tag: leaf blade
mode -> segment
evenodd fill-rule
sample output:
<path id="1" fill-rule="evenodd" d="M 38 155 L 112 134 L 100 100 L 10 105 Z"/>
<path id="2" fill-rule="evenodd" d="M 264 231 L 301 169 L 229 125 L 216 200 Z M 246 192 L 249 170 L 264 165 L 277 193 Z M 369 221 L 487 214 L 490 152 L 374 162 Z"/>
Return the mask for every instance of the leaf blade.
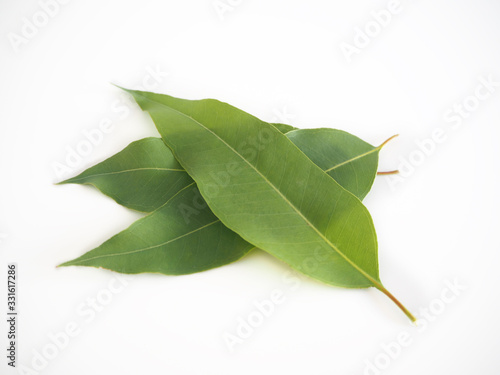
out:
<path id="1" fill-rule="evenodd" d="M 128 207 L 133 208 L 145 205 L 144 199 L 150 199 L 149 193 L 136 192 L 116 178 L 116 174 L 129 173 L 134 169 L 145 170 L 167 169 L 175 168 L 175 172 L 183 172 L 188 176 L 179 164 L 169 164 L 167 168 L 163 165 L 158 165 L 158 160 L 172 160 L 173 156 L 169 148 L 159 138 L 146 138 L 132 143 L 117 154 L 71 179 L 64 181 L 64 183 L 87 183 L 92 184 L 118 201 L 129 202 Z M 325 169 L 331 165 L 339 162 L 338 158 L 330 158 L 328 152 L 326 160 L 321 154 L 313 154 L 310 150 L 330 149 L 334 147 L 341 153 L 345 152 L 345 142 L 331 142 L 330 136 L 335 136 L 335 129 L 304 129 L 293 132 L 289 131 L 291 127 L 280 128 L 289 132 L 285 135 L 294 134 L 290 138 L 298 147 L 305 150 L 312 160 Z M 66 266 L 74 265 L 102 267 L 115 271 L 128 273 L 155 272 L 146 264 L 138 268 L 141 263 L 140 259 L 133 262 L 135 268 L 98 260 L 114 251 L 116 246 L 123 250 L 120 239 L 129 237 L 136 229 L 134 224 L 100 246 L 78 258 L 62 264 Z M 141 222 L 142 227 L 155 226 L 157 221 L 162 220 L 166 223 L 175 222 L 177 214 L 167 208 L 174 203 L 186 207 L 193 203 L 189 199 L 182 201 L 182 195 L 171 202 L 164 202 L 161 198 L 156 200 L 159 206 L 155 212 L 151 213 L 149 218 Z M 169 264 L 170 268 L 155 271 L 166 274 L 184 274 L 192 271 L 191 265 L 178 263 L 175 256 L 164 256 L 163 261 Z M 162 176 L 148 176 L 146 187 L 150 184 L 154 186 L 169 186 L 171 175 L 167 174 Z M 207 256 L 204 260 L 206 264 L 197 268 L 198 272 L 214 268 L 215 260 Z M 232 257 L 227 257 L 226 263 L 230 263 L 247 254 L 236 246 Z M 225 231 L 221 230 L 227 241 L 237 241 L 237 234 L 229 230 Z M 205 240 L 207 254 L 217 254 L 217 246 Z M 156 248 L 166 244 L 158 240 L 148 240 L 149 247 Z M 195 182 L 190 178 L 186 178 L 183 186 L 178 186 L 179 191 Z M 179 227 L 175 235 L 184 236 L 185 228 Z M 315 140 L 311 139 L 311 134 L 315 134 L 321 132 L 319 139 Z M 90 254 L 102 254 L 99 256 L 89 259 Z M 347 139 L 351 138 L 357 141 L 357 138 L 348 134 Z M 198 201 L 203 205 L 203 198 L 199 196 Z M 133 253 L 122 253 L 122 257 Z M 372 172 L 376 172 L 376 164 Z M 200 228 L 207 224 L 201 223 Z M 138 177 L 133 175 L 129 178 Z M 148 192 L 152 189 L 145 189 Z M 142 154 L 147 151 L 147 155 Z M 135 205 L 130 204 L 135 201 Z"/>
<path id="2" fill-rule="evenodd" d="M 196 213 L 187 217 L 181 211 L 183 205 L 198 201 L 201 197 L 193 181 L 181 190 L 163 205 L 152 213 L 138 220 L 129 227 L 111 238 L 98 247 L 73 260 L 61 264 L 60 267 L 71 266 L 86 266 L 102 268 L 128 274 L 147 273 L 159 273 L 167 275 L 183 275 L 203 271 L 231 263 L 246 255 L 254 247 L 227 229 L 213 214 L 207 206 L 199 205 Z M 213 244 L 211 251 L 204 251 L 207 242 Z"/>
<path id="3" fill-rule="evenodd" d="M 168 149 L 159 138 L 146 138 L 141 140 L 133 142 L 120 152 L 74 177 L 59 183 L 60 184 L 76 183 L 93 185 L 106 195 L 122 205 L 141 212 L 150 212 L 161 206 L 180 190 L 193 182 Z M 152 183 L 143 183 L 148 180 Z"/>
<path id="4" fill-rule="evenodd" d="M 310 241 L 297 242 L 296 240 L 291 243 L 286 243 L 283 241 L 279 241 L 281 234 L 274 231 L 275 237 L 269 236 L 268 232 L 266 236 L 256 236 L 251 230 L 258 229 L 266 229 L 265 224 L 276 222 L 276 220 L 270 221 L 267 217 L 264 221 L 260 216 L 258 221 L 263 221 L 257 223 L 258 225 L 249 226 L 249 230 L 245 232 L 245 236 L 253 236 L 257 239 L 260 238 L 265 241 L 268 241 L 269 247 L 266 247 L 266 250 L 277 257 L 284 260 L 296 268 L 312 277 L 326 282 L 335 285 L 351 287 L 360 287 L 375 286 L 387 295 L 407 314 L 410 319 L 414 320 L 414 317 L 398 302 L 382 285 L 378 277 L 378 262 L 376 256 L 376 239 L 374 230 L 370 232 L 371 228 L 364 228 L 369 230 L 363 233 L 364 240 L 370 241 L 370 233 L 372 234 L 372 242 L 375 246 L 371 249 L 365 249 L 367 250 L 363 255 L 373 256 L 375 253 L 375 259 L 371 258 L 372 264 L 370 265 L 375 265 L 376 273 L 374 277 L 373 268 L 371 274 L 365 269 L 367 264 L 362 264 L 360 265 L 356 263 L 356 259 L 351 259 L 356 257 L 356 252 L 353 253 L 348 247 L 350 239 L 352 239 L 352 233 L 345 234 L 345 232 L 349 232 L 359 224 L 359 220 L 368 218 L 368 224 L 372 224 L 370 214 L 366 215 L 367 211 L 363 211 L 364 206 L 360 202 L 355 196 L 349 193 L 338 184 L 334 182 L 334 180 L 328 177 L 325 179 L 326 174 L 324 173 L 320 176 L 318 173 L 319 168 L 313 164 L 310 160 L 306 158 L 309 162 L 309 166 L 300 155 L 304 155 L 301 151 L 298 155 L 293 149 L 288 146 L 284 147 L 287 152 L 284 154 L 288 157 L 291 157 L 292 161 L 298 161 L 304 163 L 304 166 L 298 163 L 300 171 L 298 172 L 308 172 L 310 176 L 316 174 L 316 179 L 313 179 L 313 184 L 320 187 L 320 191 L 324 187 L 336 186 L 337 192 L 337 196 L 333 206 L 337 212 L 336 213 L 337 215 L 340 211 L 340 223 L 338 219 L 333 220 L 338 222 L 334 225 L 331 225 L 333 217 L 331 214 L 325 222 L 325 216 L 323 216 L 324 212 L 321 213 L 319 221 L 309 215 L 311 210 L 314 211 L 320 208 L 324 208 L 324 201 L 322 206 L 318 205 L 316 201 L 316 197 L 314 197 L 313 201 L 307 199 L 305 205 L 303 203 L 304 194 L 301 200 L 297 200 L 297 196 L 288 190 L 287 191 L 286 184 L 284 189 L 282 185 L 283 178 L 287 176 L 287 173 L 283 173 L 273 176 L 269 174 L 268 164 L 265 164 L 270 160 L 275 161 L 272 159 L 261 158 L 259 152 L 257 152 L 257 158 L 245 157 L 240 153 L 231 147 L 230 141 L 234 141 L 234 135 L 229 132 L 224 133 L 223 128 L 217 128 L 212 122 L 211 126 L 204 126 L 195 119 L 199 113 L 196 113 L 199 108 L 197 108 L 188 116 L 178 109 L 174 110 L 174 113 L 170 113 L 165 117 L 165 103 L 156 103 L 161 105 L 161 111 L 158 108 L 146 106 L 141 100 L 142 98 L 135 97 L 136 99 L 143 109 L 148 110 L 152 116 L 163 137 L 164 135 L 161 129 L 166 130 L 165 128 L 159 129 L 166 124 L 165 119 L 178 120 L 177 125 L 181 124 L 181 128 L 186 128 L 186 125 L 192 125 L 197 122 L 206 130 L 210 130 L 215 137 L 223 143 L 225 142 L 226 149 L 221 152 L 216 147 L 212 149 L 208 148 L 209 153 L 206 155 L 216 156 L 215 159 L 221 160 L 221 157 L 228 156 L 227 152 L 227 148 L 231 149 L 230 151 L 242 159 L 249 167 L 253 167 L 253 172 L 257 172 L 258 176 L 260 173 L 261 181 L 257 181 L 250 179 L 250 183 L 258 184 L 263 182 L 268 191 L 271 186 L 281 198 L 280 202 L 295 210 L 295 220 L 298 215 L 307 225 L 307 227 L 301 226 L 296 226 L 300 229 L 292 228 L 286 228 L 294 230 L 292 232 L 288 231 L 287 233 L 293 235 L 299 230 L 304 234 L 310 235 L 304 237 Z M 325 269 L 322 269 L 323 275 L 317 270 L 304 270 L 301 265 L 296 263 L 293 255 L 298 255 L 301 260 L 301 254 L 292 252 L 287 254 L 282 252 L 280 254 L 280 246 L 276 246 L 276 244 L 271 241 L 277 239 L 279 245 L 293 245 L 293 251 L 297 250 L 297 244 L 300 250 L 301 245 L 317 244 L 318 242 L 325 243 L 337 252 L 334 255 L 339 255 L 344 259 L 345 263 L 340 263 L 337 258 L 333 263 L 335 271 L 344 275 L 340 278 L 336 275 L 327 274 L 327 279 L 322 279 Z M 245 113 L 227 105 L 227 104 L 214 101 L 206 101 L 198 101 L 198 103 L 219 103 L 214 106 L 208 106 L 208 108 L 203 107 L 201 113 L 205 114 L 216 113 L 211 110 L 216 109 L 221 109 L 216 106 L 221 105 L 226 106 L 222 112 L 229 112 L 230 121 L 232 120 L 240 118 L 247 121 L 245 124 L 247 133 L 246 135 L 262 135 L 254 132 L 257 130 L 270 130 L 262 122 Z M 168 135 L 173 135 L 175 139 L 175 142 L 170 142 L 169 145 L 175 152 L 177 147 L 180 145 L 183 147 L 192 146 L 198 142 L 201 142 L 200 134 L 196 134 L 195 129 L 191 127 L 190 130 L 189 138 L 194 138 L 194 143 L 186 138 L 181 134 L 187 129 L 182 129 L 181 133 L 178 129 L 166 129 L 172 132 Z M 272 216 L 277 214 L 280 215 L 282 220 L 285 214 L 291 214 L 288 211 L 276 212 L 276 207 L 283 209 L 284 205 L 280 206 L 273 203 L 271 212 L 267 212 L 260 206 L 257 211 L 259 214 Z M 184 154 L 185 159 L 180 159 L 182 164 L 186 167 L 190 161 L 197 161 L 199 165 L 204 166 L 204 162 L 203 155 L 197 159 L 189 158 L 193 156 L 189 154 Z M 183 100 L 168 97 L 169 99 L 174 99 L 174 104 L 180 104 L 181 108 L 186 111 L 192 110 L 194 109 L 189 107 L 193 104 Z M 235 216 L 242 215 L 247 215 L 247 219 L 242 221 L 248 224 L 256 224 L 248 221 L 249 216 L 249 212 L 255 214 L 255 209 L 249 208 L 245 201 L 246 211 L 244 210 L 236 213 Z M 357 271 L 369 281 L 369 285 L 363 284 L 359 284 L 359 278 L 358 280 L 352 275 L 353 269 Z M 347 207 L 350 205 L 344 201 L 349 201 L 355 205 L 357 209 L 354 213 L 354 219 L 352 219 L 352 206 L 350 211 L 347 215 L 342 209 L 343 205 Z M 251 196 L 250 191 L 244 189 L 239 192 L 235 191 L 229 191 L 229 193 L 226 197 L 236 198 L 237 195 L 242 192 L 247 196 Z M 277 141 L 278 145 L 284 146 L 286 144 L 282 142 L 285 137 L 279 138 L 276 133 L 277 131 L 274 127 L 275 131 L 274 135 L 271 133 L 273 141 Z M 176 237 L 168 241 L 161 243 L 160 246 L 166 245 L 176 241 L 180 238 L 188 237 L 192 232 L 187 232 L 184 236 Z M 214 220 L 209 223 L 200 227 L 195 231 L 203 230 L 209 227 L 212 227 L 218 223 L 218 220 Z M 308 190 L 308 183 L 307 181 L 304 187 L 304 184 L 297 183 L 293 186 L 304 192 Z M 224 203 L 231 202 L 231 200 L 226 201 L 225 199 L 219 200 L 212 196 L 212 208 L 215 203 L 224 205 Z M 220 142 L 214 142 L 214 139 L 210 139 L 211 142 L 207 142 L 202 146 L 220 146 Z M 316 238 L 310 236 L 311 232 L 310 233 L 311 228 L 315 231 L 321 241 Z M 185 168 L 192 174 L 196 170 L 195 166 L 187 167 Z M 90 260 L 99 259 L 105 258 L 101 256 L 96 257 L 94 253 Z M 245 185 L 245 179 L 239 178 L 237 182 L 241 182 L 241 185 Z M 335 235 L 338 235 L 337 239 L 338 241 L 334 243 L 329 237 L 335 238 Z M 212 170 L 218 173 L 226 171 L 215 168 Z M 150 250 L 149 247 L 140 249 L 140 251 Z M 284 172 L 290 172 L 286 167 L 288 166 L 285 164 Z M 347 284 L 343 284 L 338 280 L 343 280 L 347 282 Z M 210 195 L 206 190 L 205 195 L 207 196 L 207 200 Z M 224 193 L 228 193 L 228 189 L 222 189 Z M 233 222 L 235 225 L 241 220 L 239 219 Z M 212 167 L 217 166 L 217 164 L 209 163 Z M 138 221 L 146 220 L 150 217 L 146 217 Z M 63 264 L 64 265 L 70 265 L 71 261 Z M 344 255 L 344 253 L 346 249 L 350 252 Z M 255 177 L 255 175 L 252 175 L 247 173 L 248 176 Z M 329 252 L 330 257 L 334 258 L 334 256 Z M 226 216 L 224 223 L 228 223 Z M 346 269 L 346 265 L 353 267 Z M 204 189 L 207 187 L 202 184 L 202 188 Z M 344 252 L 340 251 L 339 248 L 340 246 Z M 328 190 L 322 192 L 328 194 Z M 150 93 L 141 93 L 141 95 L 148 94 Z M 332 202 L 327 202 L 331 206 Z M 292 222 L 297 223 L 297 221 L 292 220 Z M 252 240 L 252 244 L 257 242 Z M 159 94 L 150 94 L 154 96 Z M 228 229 L 222 226 L 226 231 Z M 325 250 L 323 247 L 319 250 Z M 77 261 L 76 263 L 81 263 L 81 261 Z M 281 166 L 278 162 L 277 166 Z M 266 179 L 268 175 L 270 179 Z M 331 181 L 327 183 L 323 181 Z M 345 243 L 346 237 L 348 241 Z M 303 245 L 301 249 L 305 249 Z M 137 250 L 133 250 L 134 252 L 138 252 Z M 286 255 L 283 257 L 279 256 L 281 255 Z M 276 199 L 273 200 L 276 204 Z M 326 254 L 322 253 L 323 257 Z M 266 124 L 270 127 L 272 125 Z M 321 268 L 323 265 L 319 264 Z M 209 214 L 213 215 L 210 211 Z M 252 130 L 249 133 L 248 130 Z M 181 141 L 178 144 L 177 141 Z M 250 159 L 253 162 L 249 162 Z M 236 187 L 239 184 L 235 184 Z M 284 229 L 279 227 L 278 229 Z M 302 261 L 303 259 L 303 253 L 302 255 Z M 329 259 L 330 262 L 333 259 Z M 162 273 L 166 273 L 164 270 Z M 223 211 L 215 210 L 221 212 Z"/>
<path id="5" fill-rule="evenodd" d="M 87 184 L 95 187 L 118 203 L 128 208 L 143 212 L 151 212 L 163 205 L 170 197 L 193 181 L 173 156 L 170 150 L 160 138 L 145 138 L 132 143 L 118 153 L 75 176 L 58 184 Z M 318 129 L 298 129 L 284 124 L 271 124 L 280 130 L 316 164 L 326 171 L 336 165 L 345 162 L 347 155 L 352 156 L 352 145 L 361 144 L 367 149 L 376 151 L 370 159 L 370 165 L 358 161 L 342 171 L 331 170 L 327 173 L 341 185 L 362 200 L 371 188 L 375 177 L 378 163 L 378 149 L 350 134 L 339 130 L 322 128 Z M 275 125 L 284 125 L 279 127 Z"/>
<path id="6" fill-rule="evenodd" d="M 142 108 L 149 112 L 165 142 L 172 150 L 175 156 L 197 183 L 202 194 L 214 212 L 224 224 L 250 242 L 312 277 L 331 284 L 348 287 L 365 287 L 381 285 L 379 280 L 376 239 L 370 215 L 358 199 L 344 189 L 313 163 L 285 137 L 267 124 L 227 104 L 212 100 L 190 101 L 173 98 L 168 96 L 128 90 Z M 250 161 L 236 150 L 238 140 L 259 137 L 259 131 L 266 131 L 275 149 L 260 150 L 260 155 L 266 153 L 266 157 L 257 157 Z M 220 196 L 210 191 L 212 182 L 209 170 L 213 173 L 225 172 L 219 163 L 224 160 L 230 160 L 242 169 L 242 174 L 233 177 L 231 184 L 218 186 L 224 195 Z M 328 266 L 320 264 L 314 272 L 307 272 L 302 265 L 304 250 L 303 243 L 315 243 L 318 247 L 318 251 L 330 261 Z M 325 212 L 324 202 L 319 202 L 316 197 L 303 199 L 312 192 L 311 185 L 319 186 L 322 192 L 330 195 L 327 209 L 335 207 L 336 217 Z M 270 219 L 261 214 L 267 210 L 258 201 L 266 195 L 271 196 L 272 216 L 279 217 Z M 365 231 L 357 244 L 350 243 L 356 232 L 352 229 L 360 222 Z M 225 123 L 238 123 L 238 135 L 224 127 L 218 119 L 223 114 Z M 314 176 L 313 183 L 304 183 L 294 176 L 298 165 L 300 174 Z M 308 241 L 289 243 L 284 248 L 281 241 L 297 238 L 297 230 Z M 271 156 L 279 148 L 279 153 L 294 160 L 283 163 Z M 261 188 L 265 195 L 255 194 L 245 186 L 248 182 L 255 184 L 252 189 Z M 283 181 L 304 192 L 303 196 L 281 185 Z M 236 207 L 232 201 L 242 201 L 244 196 L 251 203 Z M 270 173 L 270 166 L 278 170 L 283 169 L 286 173 Z M 313 216 L 310 205 L 322 214 Z M 340 247 L 349 252 L 339 251 Z M 199 121 L 203 117 L 204 125 Z M 193 147 L 199 147 L 195 153 Z M 252 219 L 259 215 L 259 220 Z"/>
<path id="7" fill-rule="evenodd" d="M 346 189 L 355 195 L 362 201 L 370 190 L 377 174 L 378 158 L 380 147 L 375 147 L 353 135 L 341 130 L 324 128 L 318 129 L 308 129 L 291 131 L 286 135 L 290 140 L 305 153 L 308 157 Z"/>

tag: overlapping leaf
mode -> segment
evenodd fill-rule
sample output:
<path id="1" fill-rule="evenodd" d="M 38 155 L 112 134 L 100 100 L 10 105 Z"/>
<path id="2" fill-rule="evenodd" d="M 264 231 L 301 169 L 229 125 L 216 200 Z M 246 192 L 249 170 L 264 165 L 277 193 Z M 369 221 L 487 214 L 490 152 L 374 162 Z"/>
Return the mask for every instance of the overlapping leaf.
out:
<path id="1" fill-rule="evenodd" d="M 374 147 L 344 132 L 331 129 L 295 130 L 284 124 L 270 125 L 224 103 L 212 100 L 189 101 L 152 93 L 131 91 L 138 104 L 150 113 L 164 141 L 149 138 L 133 143 L 119 154 L 65 182 L 92 184 L 124 206 L 152 213 L 90 252 L 62 265 L 81 265 L 101 267 L 125 273 L 156 272 L 175 275 L 197 272 L 236 261 L 257 245 L 305 274 L 333 285 L 349 287 L 376 287 L 388 296 L 413 320 L 413 316 L 383 287 L 378 275 L 377 244 L 371 217 L 360 201 L 369 191 L 376 173 L 379 147 Z M 163 141 L 173 150 L 174 155 L 166 148 Z"/>
<path id="2" fill-rule="evenodd" d="M 133 142 L 122 151 L 102 162 L 86 170 L 79 175 L 61 182 L 58 184 L 68 184 L 68 183 L 93 185 L 106 195 L 112 198 L 118 203 L 126 207 L 143 212 L 151 212 L 158 208 L 183 188 L 194 182 L 176 160 L 166 145 L 158 138 L 150 137 Z M 284 133 L 288 132 L 297 128 L 284 124 L 271 124 Z"/>
<path id="3" fill-rule="evenodd" d="M 132 143 L 119 153 L 95 166 L 90 168 L 78 176 L 65 181 L 65 183 L 88 183 L 94 185 L 121 204 L 131 208 L 151 208 L 156 210 L 127 229 L 88 253 L 72 261 L 66 262 L 64 266 L 75 265 L 101 267 L 124 273 L 157 272 L 168 274 L 179 274 L 203 271 L 229 263 L 242 257 L 254 246 L 247 243 L 236 234 L 218 223 L 214 225 L 214 217 L 189 176 L 175 160 L 169 148 L 159 138 L 146 138 Z M 306 148 L 326 169 L 339 163 L 344 163 L 350 155 L 347 147 L 367 144 L 358 138 L 343 132 L 332 129 L 306 129 L 290 132 L 292 140 L 304 149 L 308 142 L 316 142 L 316 147 Z M 353 173 L 366 173 L 359 178 L 373 180 L 377 166 L 377 161 L 370 164 L 371 170 L 367 168 L 358 172 L 354 166 Z M 326 158 L 311 150 L 322 149 L 326 151 Z M 342 184 L 348 174 L 340 174 L 337 181 Z M 311 139 L 309 133 L 323 135 L 320 137 Z M 342 142 L 334 142 L 337 135 L 342 138 Z M 195 262 L 192 254 L 198 254 Z"/>
<path id="4" fill-rule="evenodd" d="M 332 177 L 343 187 L 355 195 L 360 199 L 363 200 L 370 190 L 377 173 L 379 151 L 392 137 L 377 147 L 375 147 L 347 132 L 335 129 L 323 128 L 318 129 L 303 129 L 291 131 L 286 136 L 318 166 L 326 172 Z"/>
<path id="5" fill-rule="evenodd" d="M 163 205 L 167 200 L 193 181 L 173 156 L 169 148 L 158 138 L 147 138 L 133 142 L 122 151 L 76 176 L 60 183 L 91 184 L 123 206 L 143 212 L 151 212 Z M 272 124 L 279 129 L 313 161 L 330 175 L 340 184 L 362 200 L 371 188 L 375 177 L 378 163 L 378 152 L 382 146 L 375 147 L 344 131 L 333 129 L 298 129 L 282 124 Z"/>
<path id="6" fill-rule="evenodd" d="M 143 109 L 149 112 L 164 141 L 171 149 L 179 162 L 195 181 L 202 195 L 216 216 L 229 228 L 254 245 L 283 260 L 298 270 L 312 277 L 333 285 L 361 288 L 373 286 L 385 293 L 413 320 L 412 315 L 388 292 L 379 279 L 376 235 L 370 215 L 359 199 L 341 186 L 316 165 L 285 136 L 273 127 L 244 112 L 224 103 L 214 100 L 189 101 L 158 94 L 135 91 L 129 91 Z M 244 147 L 241 140 L 251 140 L 258 145 L 251 150 Z M 238 124 L 237 128 L 227 124 Z"/>
<path id="7" fill-rule="evenodd" d="M 154 212 L 138 220 L 127 229 L 116 235 L 95 249 L 74 260 L 61 264 L 60 266 L 78 265 L 99 267 L 129 274 L 148 272 L 176 275 L 193 273 L 202 271 L 230 263 L 240 258 L 254 247 L 239 236 L 225 227 L 211 211 L 201 197 L 195 183 L 192 182 L 179 191 Z"/>

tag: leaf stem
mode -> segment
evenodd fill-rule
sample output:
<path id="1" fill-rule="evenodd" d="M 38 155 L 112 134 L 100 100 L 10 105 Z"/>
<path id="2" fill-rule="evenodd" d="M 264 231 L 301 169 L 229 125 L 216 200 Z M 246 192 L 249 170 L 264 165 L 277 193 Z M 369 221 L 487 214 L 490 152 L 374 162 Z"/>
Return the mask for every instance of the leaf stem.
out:
<path id="1" fill-rule="evenodd" d="M 392 136 L 386 140 L 380 145 L 376 148 L 380 150 L 381 149 L 390 141 L 395 138 L 399 136 L 399 134 L 396 134 Z"/>
<path id="2" fill-rule="evenodd" d="M 377 172 L 377 175 L 389 175 L 398 174 L 399 172 L 399 170 L 393 170 L 389 171 L 381 171 Z"/>
<path id="3" fill-rule="evenodd" d="M 399 136 L 399 134 L 395 134 L 386 140 L 380 145 L 375 149 L 379 150 L 382 149 L 388 142 L 395 138 Z M 399 172 L 399 170 L 392 170 L 394 171 L 389 171 L 377 172 L 377 175 L 387 175 L 398 174 Z"/>
<path id="4" fill-rule="evenodd" d="M 411 321 L 413 323 L 415 323 L 417 319 L 415 317 L 399 300 L 397 300 L 395 296 L 390 293 L 387 289 L 380 284 L 374 286 L 378 289 L 393 301 L 405 314 Z"/>

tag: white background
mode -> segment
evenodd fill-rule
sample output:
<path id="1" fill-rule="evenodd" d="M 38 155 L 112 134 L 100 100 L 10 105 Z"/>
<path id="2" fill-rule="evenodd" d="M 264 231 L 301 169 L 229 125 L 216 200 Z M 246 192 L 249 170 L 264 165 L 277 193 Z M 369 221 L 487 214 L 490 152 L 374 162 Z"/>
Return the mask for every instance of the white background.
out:
<path id="1" fill-rule="evenodd" d="M 500 4 L 493 0 L 401 1 L 400 12 L 348 62 L 340 47 L 342 42 L 353 44 L 357 28 L 364 29 L 373 18 L 372 11 L 387 9 L 387 1 L 269 0 L 232 1 L 220 18 L 212 0 L 74 1 L 62 5 L 37 31 L 14 49 L 13 34 L 23 37 L 24 18 L 43 24 L 42 6 L 36 1 L 0 0 L 0 161 L 2 180 L 0 187 L 1 280 L 5 286 L 8 262 L 19 263 L 19 335 L 17 364 L 30 374 L 257 374 L 496 374 L 500 373 L 499 282 L 499 156 L 500 86 L 485 100 L 470 99 L 483 76 L 500 82 Z M 55 265 L 83 254 L 141 217 L 89 187 L 52 185 L 114 154 L 132 141 L 156 133 L 150 119 L 134 106 L 122 107 L 128 99 L 109 83 L 144 89 L 143 80 L 151 90 L 190 99 L 211 97 L 226 101 L 267 121 L 284 121 L 300 127 L 331 127 L 346 130 L 376 145 L 395 133 L 401 134 L 381 152 L 380 170 L 402 168 L 401 178 L 379 177 L 365 202 L 374 219 L 379 237 L 381 277 L 387 287 L 424 321 L 419 328 L 410 325 L 405 316 L 379 291 L 332 288 L 303 277 L 298 288 L 286 281 L 288 267 L 259 251 L 236 263 L 200 274 L 177 277 L 154 275 L 123 276 L 125 287 L 112 295 L 108 285 L 119 286 L 114 273 L 87 267 L 56 269 Z M 239 323 L 257 310 L 253 303 L 269 298 L 274 289 L 284 292 L 284 299 L 253 333 L 230 351 L 224 340 L 224 333 L 235 334 Z M 109 118 L 114 128 L 62 177 L 55 171 L 86 138 L 82 132 L 96 129 Z M 463 99 L 478 106 L 455 128 L 442 117 Z M 77 333 L 55 354 L 50 335 L 63 331 L 69 323 L 78 325 Z M 429 139 L 437 127 L 444 130 L 446 139 L 422 154 L 416 142 Z M 465 286 L 452 301 L 442 302 L 442 293 L 449 297 L 446 281 Z M 91 316 L 87 298 L 112 297 Z M 410 344 L 399 350 L 392 345 L 402 332 L 408 332 Z M 5 354 L 7 326 L 2 314 L 0 341 Z M 2 354 L 0 374 L 15 374 Z M 35 370 L 32 363 L 40 354 L 52 357 Z M 383 344 L 393 347 L 394 359 L 385 354 Z M 152 80 L 150 69 L 162 71 L 157 81 Z M 431 306 L 431 318 L 425 318 L 421 309 Z M 367 362 L 385 370 L 367 369 Z"/>

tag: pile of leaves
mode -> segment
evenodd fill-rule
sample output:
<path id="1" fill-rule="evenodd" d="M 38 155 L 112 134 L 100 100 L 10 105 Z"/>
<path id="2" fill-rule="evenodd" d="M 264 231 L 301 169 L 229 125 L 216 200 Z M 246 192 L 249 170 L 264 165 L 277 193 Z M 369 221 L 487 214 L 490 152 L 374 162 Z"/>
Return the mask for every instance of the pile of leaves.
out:
<path id="1" fill-rule="evenodd" d="M 181 275 L 203 271 L 231 263 L 258 248 L 285 262 L 294 269 L 310 277 L 331 285 L 352 288 L 376 287 L 393 300 L 413 322 L 415 317 L 383 286 L 379 276 L 377 238 L 371 216 L 362 201 L 369 191 L 377 173 L 379 151 L 385 143 L 375 147 L 344 131 L 333 129 L 298 129 L 289 125 L 267 123 L 226 103 L 215 100 L 186 100 L 149 92 L 125 90 L 132 95 L 140 107 L 149 113 L 162 138 L 144 138 L 132 143 L 120 152 L 77 176 L 60 183 L 91 184 L 123 206 L 148 214 L 88 253 L 60 265 L 92 266 L 130 274 L 149 272 L 171 275 Z"/>

